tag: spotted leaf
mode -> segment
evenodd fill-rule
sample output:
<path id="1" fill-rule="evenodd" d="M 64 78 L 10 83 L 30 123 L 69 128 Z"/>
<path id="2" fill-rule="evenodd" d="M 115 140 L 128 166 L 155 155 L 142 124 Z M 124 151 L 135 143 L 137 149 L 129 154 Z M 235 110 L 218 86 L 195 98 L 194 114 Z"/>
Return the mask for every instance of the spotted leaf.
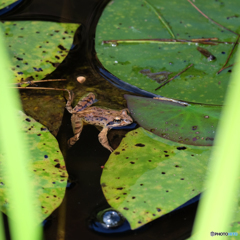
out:
<path id="1" fill-rule="evenodd" d="M 37 198 L 38 202 L 36 202 L 36 205 L 41 204 L 41 209 L 39 209 L 39 219 L 42 221 L 51 214 L 53 210 L 57 208 L 61 203 L 64 196 L 67 182 L 68 174 L 65 165 L 64 160 L 58 145 L 57 141 L 48 130 L 48 129 L 30 117 L 19 111 L 19 116 L 22 121 L 22 129 L 25 133 L 26 138 L 28 143 L 29 149 L 31 156 L 31 162 L 32 166 L 30 170 L 30 174 L 36 190 Z M 4 178 L 0 174 L 0 207 L 3 212 L 7 214 L 8 210 L 11 206 L 11 202 L 9 202 L 6 195 L 6 191 L 8 179 Z M 4 153 L 0 152 L 0 164 L 1 172 L 4 164 Z M 14 145 L 13 148 L 14 151 Z"/>
<path id="2" fill-rule="evenodd" d="M 124 215 L 130 223 L 132 229 L 135 229 L 175 209 L 203 191 L 203 185 L 211 147 L 186 145 L 170 141 L 159 137 L 141 128 L 139 128 L 128 133 L 121 143 L 119 147 L 112 153 L 103 170 L 101 181 L 103 192 L 109 204 Z"/>
<path id="3" fill-rule="evenodd" d="M 73 42 L 73 37 L 76 30 L 79 26 L 79 24 L 60 23 L 40 21 L 20 21 L 14 22 L 2 21 L 1 26 L 5 35 L 5 41 L 11 58 L 12 66 L 12 70 L 14 73 L 16 82 L 20 82 L 29 79 L 41 79 L 54 70 L 63 60 L 67 55 Z"/>

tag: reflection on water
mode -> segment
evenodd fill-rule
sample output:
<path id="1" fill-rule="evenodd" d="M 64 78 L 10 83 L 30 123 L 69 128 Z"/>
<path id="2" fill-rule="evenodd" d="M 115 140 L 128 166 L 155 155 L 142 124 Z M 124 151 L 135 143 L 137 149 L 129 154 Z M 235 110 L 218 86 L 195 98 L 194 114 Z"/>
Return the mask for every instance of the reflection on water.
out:
<path id="1" fill-rule="evenodd" d="M 112 208 L 108 208 L 94 214 L 96 215 L 90 220 L 89 225 L 90 228 L 95 231 L 101 233 L 111 234 L 114 233 L 114 234 L 124 232 L 131 231 L 130 225 L 126 219 L 124 218 L 122 214 Z"/>

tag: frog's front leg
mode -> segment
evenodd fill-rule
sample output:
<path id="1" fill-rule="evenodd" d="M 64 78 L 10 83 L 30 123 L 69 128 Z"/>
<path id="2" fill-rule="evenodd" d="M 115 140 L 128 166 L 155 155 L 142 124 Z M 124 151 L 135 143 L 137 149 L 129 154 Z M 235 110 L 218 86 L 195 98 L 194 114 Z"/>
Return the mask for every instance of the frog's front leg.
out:
<path id="1" fill-rule="evenodd" d="M 111 152 L 113 151 L 113 149 L 109 144 L 107 136 L 107 134 L 109 130 L 109 128 L 105 127 L 105 129 L 104 127 L 100 133 L 99 133 L 98 137 L 99 141 L 102 145 L 102 146 L 106 148 Z"/>
<path id="2" fill-rule="evenodd" d="M 67 100 L 66 106 L 65 106 L 69 113 L 73 113 L 73 109 L 71 105 L 73 101 L 74 95 L 75 94 L 71 91 L 68 91 L 69 95 L 68 102 Z"/>
<path id="3" fill-rule="evenodd" d="M 83 122 L 82 118 L 80 118 L 76 115 L 78 114 L 73 114 L 71 118 L 72 126 L 74 134 L 74 136 L 68 140 L 68 146 L 70 147 L 74 145 L 78 140 L 83 128 Z"/>

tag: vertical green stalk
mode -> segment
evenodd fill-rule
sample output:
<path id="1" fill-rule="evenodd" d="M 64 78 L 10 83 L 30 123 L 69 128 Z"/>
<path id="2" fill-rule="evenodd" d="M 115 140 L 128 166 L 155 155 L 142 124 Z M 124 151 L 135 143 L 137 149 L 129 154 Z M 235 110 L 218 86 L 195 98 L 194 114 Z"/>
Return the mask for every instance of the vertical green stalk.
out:
<path id="1" fill-rule="evenodd" d="M 0 125 L 0 142 L 1 152 L 4 152 L 4 158 L 5 162 L 0 164 L 2 177 L 7 176 L 8 181 L 5 181 L 6 188 L 10 206 L 8 214 L 9 218 L 11 236 L 13 240 L 36 240 L 41 239 L 41 230 L 39 226 L 39 222 L 37 219 L 37 209 L 33 206 L 34 200 L 31 182 L 29 176 L 28 165 L 30 161 L 30 158 L 26 142 L 22 131 L 20 131 L 21 123 L 17 117 L 17 109 L 21 109 L 17 90 L 8 86 L 12 83 L 13 77 L 10 72 L 10 61 L 5 46 L 1 29 L 0 30 L 0 102 L 1 106 Z"/>
<path id="2" fill-rule="evenodd" d="M 225 105 L 223 108 L 221 118 L 219 123 L 209 166 L 209 174 L 205 186 L 207 190 L 204 192 L 198 209 L 193 232 L 194 239 L 201 240 L 214 239 L 210 235 L 210 231 L 219 232 L 228 232 L 230 229 L 230 225 L 234 212 L 238 198 L 240 166 L 240 149 L 239 145 L 240 141 L 240 110 L 239 106 L 240 100 L 240 49 L 238 49 L 237 57 L 235 61 L 236 63 L 233 70 L 225 101 Z M 227 239 L 227 237 L 221 236 L 220 239 Z"/>

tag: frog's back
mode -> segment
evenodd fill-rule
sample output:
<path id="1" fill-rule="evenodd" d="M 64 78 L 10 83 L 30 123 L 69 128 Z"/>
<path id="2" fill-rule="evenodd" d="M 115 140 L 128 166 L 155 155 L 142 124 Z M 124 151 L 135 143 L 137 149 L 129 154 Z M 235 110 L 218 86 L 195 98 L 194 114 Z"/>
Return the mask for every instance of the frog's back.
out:
<path id="1" fill-rule="evenodd" d="M 121 112 L 117 110 L 107 109 L 93 106 L 83 110 L 84 111 L 78 112 L 78 116 L 83 119 L 83 121 L 89 124 L 97 125 L 102 127 L 106 127 L 108 124 L 121 115 Z"/>

